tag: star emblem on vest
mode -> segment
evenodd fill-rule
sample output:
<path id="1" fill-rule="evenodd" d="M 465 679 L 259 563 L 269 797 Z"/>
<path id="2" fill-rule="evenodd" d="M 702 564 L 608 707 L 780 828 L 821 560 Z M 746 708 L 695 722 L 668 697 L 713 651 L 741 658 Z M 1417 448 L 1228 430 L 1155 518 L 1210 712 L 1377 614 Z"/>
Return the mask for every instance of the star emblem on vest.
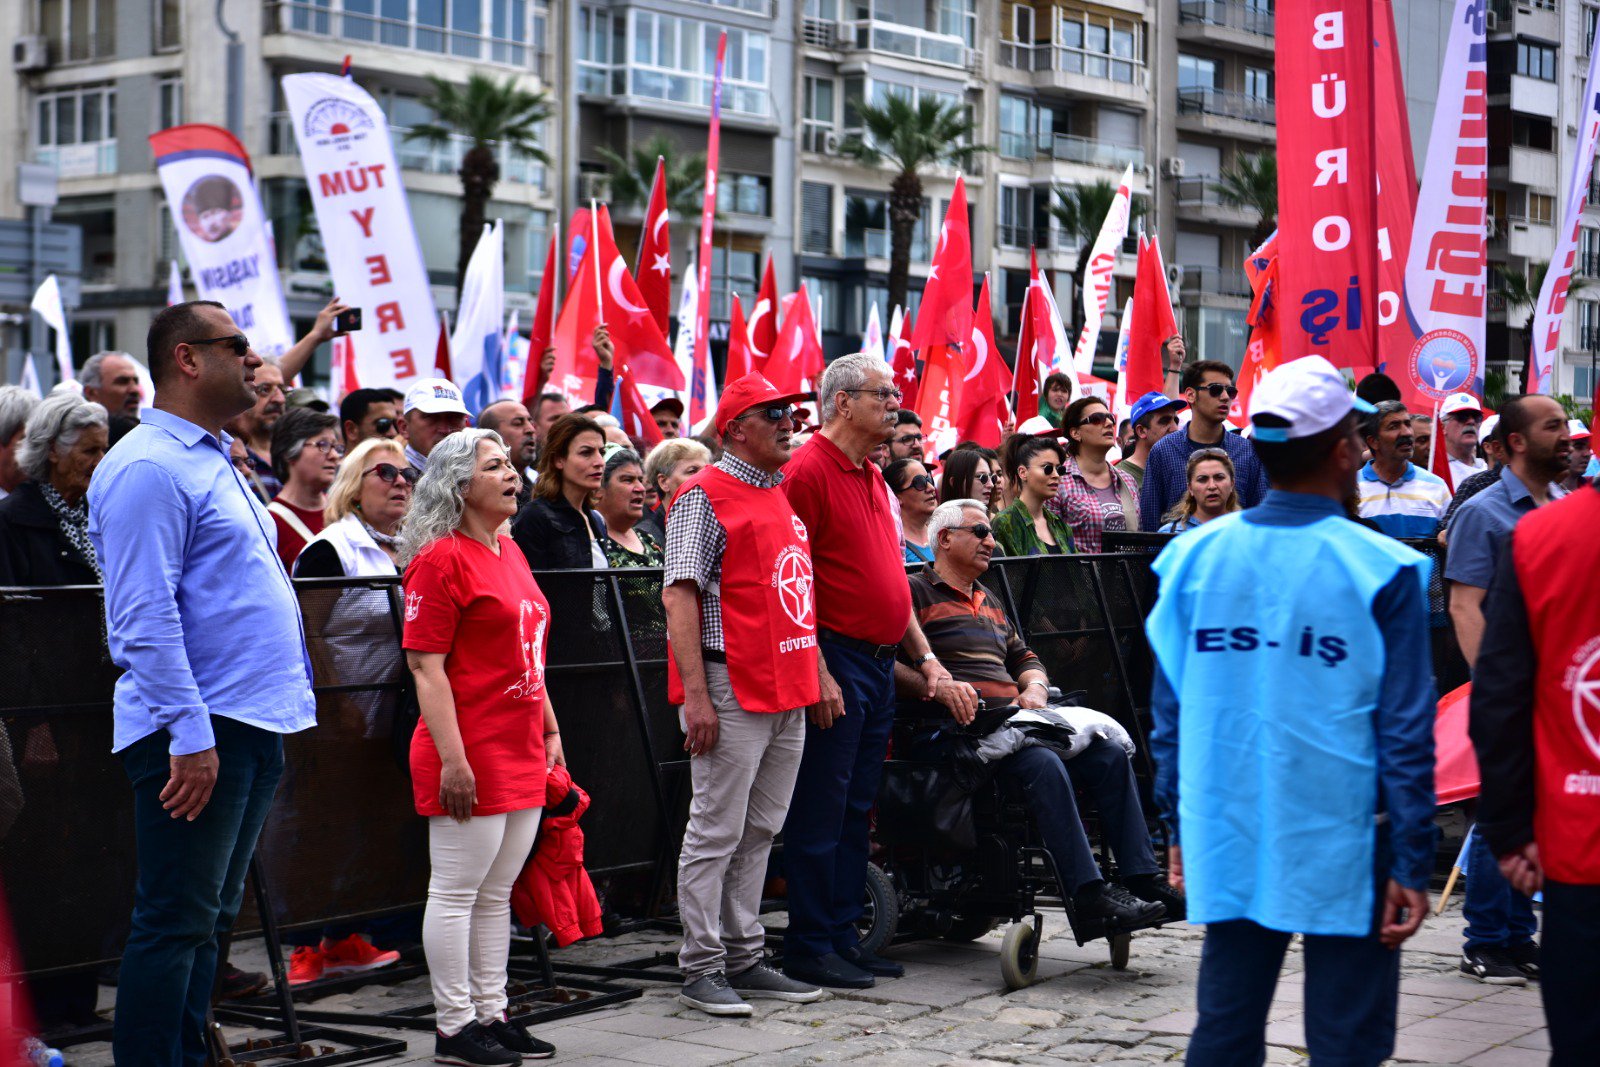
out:
<path id="1" fill-rule="evenodd" d="M 422 602 L 422 594 L 418 593 L 411 593 L 406 595 L 405 617 L 405 621 L 410 622 L 415 620 L 420 610 L 420 606 Z"/>
<path id="2" fill-rule="evenodd" d="M 796 535 L 800 541 L 804 542 L 808 540 L 808 531 L 802 520 L 795 514 L 791 519 L 792 526 Z"/>
<path id="3" fill-rule="evenodd" d="M 810 558 L 797 547 L 790 546 L 781 551 L 774 567 L 773 583 L 777 590 L 781 607 L 789 618 L 797 625 L 809 627 L 813 625 L 813 573 Z"/>
<path id="4" fill-rule="evenodd" d="M 1571 688 L 1574 716 L 1578 727 L 1591 751 L 1600 759 L 1600 647 L 1596 647 L 1576 668 L 1571 676 Z"/>

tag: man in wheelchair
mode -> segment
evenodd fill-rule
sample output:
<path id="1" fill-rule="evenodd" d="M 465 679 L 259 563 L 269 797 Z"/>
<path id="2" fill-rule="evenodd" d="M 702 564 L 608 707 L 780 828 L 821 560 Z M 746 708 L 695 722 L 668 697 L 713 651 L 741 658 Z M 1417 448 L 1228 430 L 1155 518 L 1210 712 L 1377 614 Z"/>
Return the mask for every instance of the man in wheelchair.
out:
<path id="1" fill-rule="evenodd" d="M 1110 719 L 1084 709 L 1060 709 L 1060 714 L 1080 727 L 1066 746 L 1024 742 L 1020 732 L 1005 725 L 978 744 L 979 754 L 992 756 L 995 775 L 1018 783 L 1037 819 L 1041 835 L 1059 870 L 1064 895 L 1071 898 L 1077 918 L 1125 929 L 1184 919 L 1187 910 L 1182 892 L 1169 884 L 1157 861 L 1141 807 L 1130 759 L 1132 745 Z M 910 578 L 914 608 L 929 645 L 952 676 L 930 690 L 923 676 L 907 663 L 896 663 L 896 691 L 904 698 L 930 700 L 947 706 L 964 727 L 972 720 L 958 711 L 963 690 L 992 705 L 1010 703 L 1024 709 L 1046 709 L 1050 687 L 1043 665 L 1015 631 L 1001 607 L 991 603 L 979 581 L 996 548 L 985 507 L 976 500 L 952 500 L 939 506 L 929 520 L 927 536 L 935 561 Z M 1079 787 L 1095 799 L 1119 879 L 1108 882 L 1097 864 L 1079 812 L 1075 792 Z"/>

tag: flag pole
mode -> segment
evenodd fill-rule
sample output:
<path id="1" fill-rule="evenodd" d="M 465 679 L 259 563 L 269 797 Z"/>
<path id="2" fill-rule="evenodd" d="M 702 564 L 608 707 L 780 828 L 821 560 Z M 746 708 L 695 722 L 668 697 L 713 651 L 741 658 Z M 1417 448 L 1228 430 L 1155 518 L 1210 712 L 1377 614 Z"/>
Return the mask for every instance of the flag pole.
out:
<path id="1" fill-rule="evenodd" d="M 600 319 L 600 324 L 604 326 L 604 291 L 602 286 L 600 265 L 599 260 L 600 250 L 598 230 L 598 212 L 596 198 L 590 198 L 591 210 L 591 239 L 593 251 L 594 270 L 596 281 L 597 312 Z"/>

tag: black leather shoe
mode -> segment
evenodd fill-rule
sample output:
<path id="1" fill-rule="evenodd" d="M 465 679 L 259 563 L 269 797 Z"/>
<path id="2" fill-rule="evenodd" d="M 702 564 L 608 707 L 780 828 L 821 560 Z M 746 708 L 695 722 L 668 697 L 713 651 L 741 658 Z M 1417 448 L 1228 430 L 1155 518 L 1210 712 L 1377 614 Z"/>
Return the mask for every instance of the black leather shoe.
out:
<path id="1" fill-rule="evenodd" d="M 1119 884 L 1100 882 L 1075 894 L 1074 904 L 1077 915 L 1081 918 L 1102 923 L 1120 930 L 1128 930 L 1152 924 L 1165 918 L 1166 910 L 1163 904 L 1140 900 Z"/>
<path id="2" fill-rule="evenodd" d="M 813 985 L 831 988 L 862 989 L 874 987 L 875 980 L 872 974 L 847 961 L 834 952 L 820 957 L 785 957 L 783 961 L 783 972 L 790 978 Z"/>
<path id="3" fill-rule="evenodd" d="M 1140 900 L 1162 904 L 1167 912 L 1162 921 L 1167 922 L 1183 921 L 1187 915 L 1185 894 L 1168 883 L 1164 875 L 1158 873 L 1153 875 L 1137 876 L 1125 879 L 1123 883 L 1131 894 Z"/>
<path id="4" fill-rule="evenodd" d="M 868 952 L 857 946 L 838 954 L 843 960 L 876 977 L 899 978 L 905 974 L 903 965 Z"/>

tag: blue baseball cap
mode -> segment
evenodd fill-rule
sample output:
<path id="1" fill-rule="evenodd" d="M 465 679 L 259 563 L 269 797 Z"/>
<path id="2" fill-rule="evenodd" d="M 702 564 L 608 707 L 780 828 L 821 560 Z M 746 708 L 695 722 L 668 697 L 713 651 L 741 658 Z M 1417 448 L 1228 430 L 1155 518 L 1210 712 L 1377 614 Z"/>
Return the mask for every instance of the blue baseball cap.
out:
<path id="1" fill-rule="evenodd" d="M 1129 418 L 1132 424 L 1137 425 L 1143 418 L 1156 411 L 1171 408 L 1182 411 L 1188 407 L 1187 402 L 1180 398 L 1169 397 L 1158 391 L 1151 391 L 1138 398 L 1131 407 Z"/>

